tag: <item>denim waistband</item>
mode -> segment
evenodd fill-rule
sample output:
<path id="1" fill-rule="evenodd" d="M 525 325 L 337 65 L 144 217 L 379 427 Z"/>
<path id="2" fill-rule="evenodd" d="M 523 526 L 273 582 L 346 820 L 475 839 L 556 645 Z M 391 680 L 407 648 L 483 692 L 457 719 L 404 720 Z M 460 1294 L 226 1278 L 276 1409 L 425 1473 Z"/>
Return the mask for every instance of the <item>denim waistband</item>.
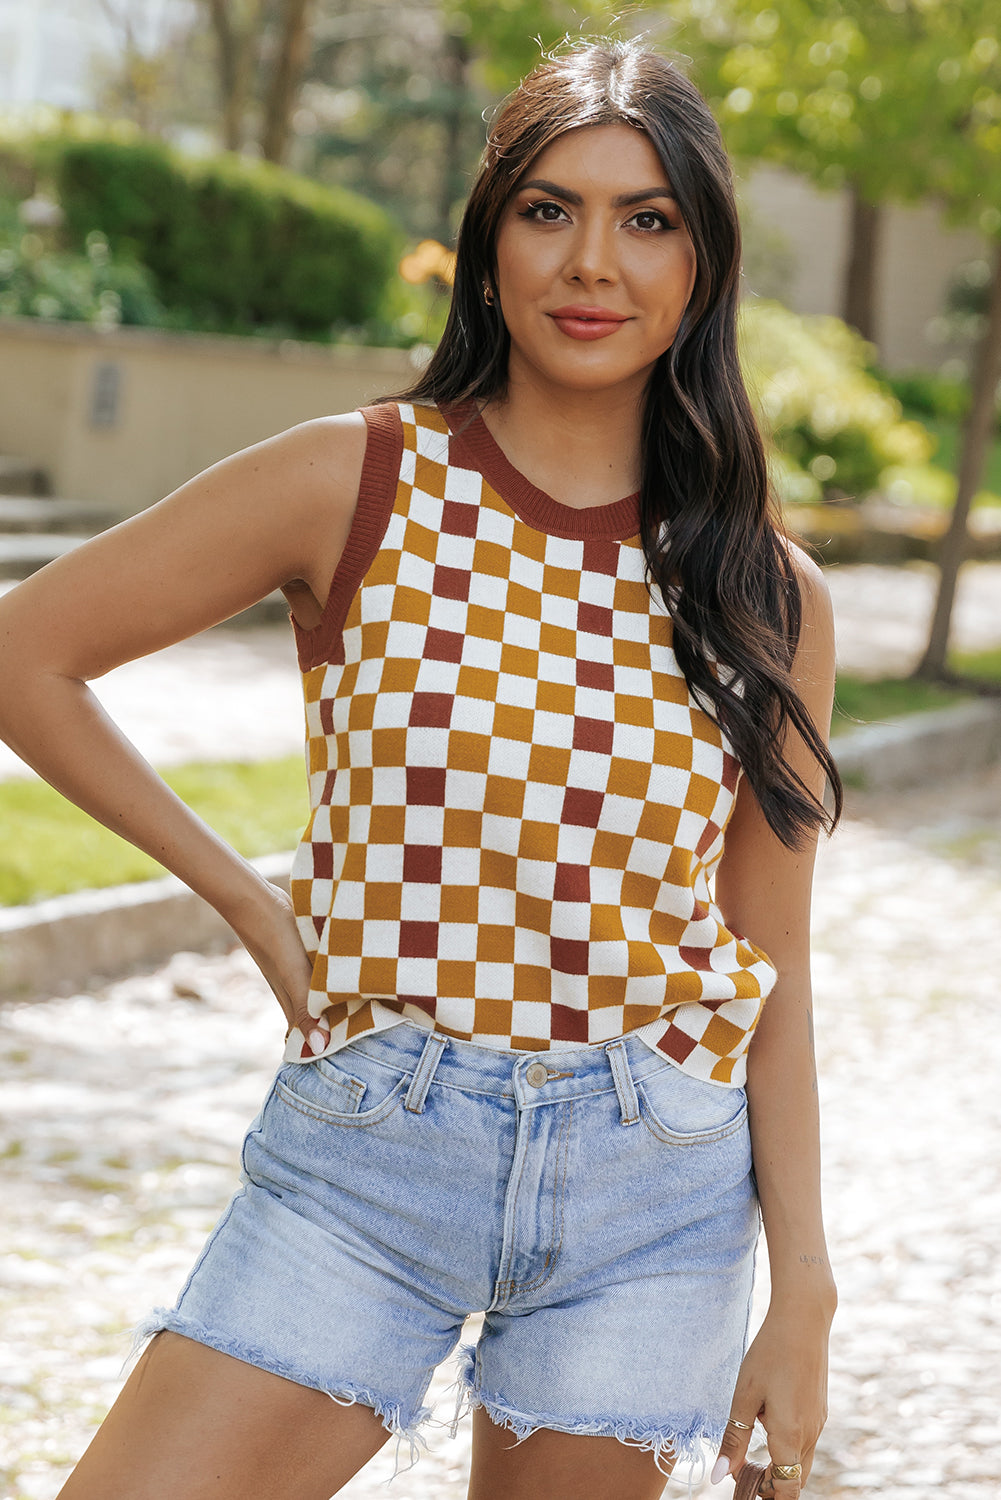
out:
<path id="1" fill-rule="evenodd" d="M 532 1053 L 498 1050 L 426 1030 L 407 1021 L 348 1044 L 334 1056 L 350 1071 L 348 1056 L 353 1049 L 411 1076 L 404 1106 L 420 1113 L 431 1084 L 513 1099 L 520 1108 L 532 1108 L 613 1092 L 617 1095 L 624 1124 L 639 1118 L 635 1086 L 648 1076 L 674 1066 L 667 1057 L 662 1060 L 639 1037 L 627 1035 L 606 1043 L 565 1050 Z"/>

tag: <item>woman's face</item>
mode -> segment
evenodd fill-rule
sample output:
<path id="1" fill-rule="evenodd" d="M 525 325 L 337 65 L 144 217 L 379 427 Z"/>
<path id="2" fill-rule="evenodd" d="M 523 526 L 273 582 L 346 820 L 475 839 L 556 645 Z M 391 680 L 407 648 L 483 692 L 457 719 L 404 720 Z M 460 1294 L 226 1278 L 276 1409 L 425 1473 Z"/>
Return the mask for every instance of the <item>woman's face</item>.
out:
<path id="1" fill-rule="evenodd" d="M 646 135 L 622 123 L 571 130 L 541 152 L 526 171 L 504 209 L 497 237 L 495 293 L 511 338 L 509 377 L 512 384 L 524 381 L 586 392 L 634 387 L 639 398 L 660 355 L 672 345 L 695 280 L 695 254 L 659 156 Z"/>

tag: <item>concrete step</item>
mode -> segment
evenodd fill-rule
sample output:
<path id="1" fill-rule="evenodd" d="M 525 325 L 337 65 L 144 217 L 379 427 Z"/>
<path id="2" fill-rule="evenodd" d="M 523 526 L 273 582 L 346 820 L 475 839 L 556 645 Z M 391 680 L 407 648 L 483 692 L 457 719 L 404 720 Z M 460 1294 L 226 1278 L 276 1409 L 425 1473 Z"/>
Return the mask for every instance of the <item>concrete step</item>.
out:
<path id="1" fill-rule="evenodd" d="M 45 496 L 49 494 L 50 488 L 48 477 L 44 470 L 38 468 L 27 461 L 13 457 L 0 455 L 0 493 L 8 495 L 35 496 Z"/>
<path id="2" fill-rule="evenodd" d="M 47 497 L 0 494 L 0 534 L 21 533 L 43 534 L 69 532 L 78 534 L 98 532 L 114 524 L 122 518 L 118 513 L 86 502 Z"/>

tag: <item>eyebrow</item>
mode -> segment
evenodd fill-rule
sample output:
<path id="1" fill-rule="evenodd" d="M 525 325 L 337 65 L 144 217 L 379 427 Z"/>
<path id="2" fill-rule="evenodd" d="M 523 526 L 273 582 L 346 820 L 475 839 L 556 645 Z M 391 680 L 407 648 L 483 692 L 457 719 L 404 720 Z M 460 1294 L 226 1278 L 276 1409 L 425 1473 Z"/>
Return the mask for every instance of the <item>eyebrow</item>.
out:
<path id="1" fill-rule="evenodd" d="M 533 179 L 519 184 L 516 191 L 539 190 L 550 193 L 566 202 L 579 207 L 583 201 L 582 196 L 573 190 L 543 179 Z M 675 202 L 675 196 L 669 188 L 660 185 L 651 188 L 618 195 L 612 201 L 614 207 L 630 206 L 656 198 L 666 199 Z"/>

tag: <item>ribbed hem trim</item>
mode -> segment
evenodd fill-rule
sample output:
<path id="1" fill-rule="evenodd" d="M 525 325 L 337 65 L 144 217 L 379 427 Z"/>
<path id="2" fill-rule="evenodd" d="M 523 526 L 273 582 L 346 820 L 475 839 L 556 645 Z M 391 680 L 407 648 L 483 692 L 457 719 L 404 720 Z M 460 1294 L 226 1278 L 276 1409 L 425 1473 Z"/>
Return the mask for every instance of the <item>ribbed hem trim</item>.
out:
<path id="1" fill-rule="evenodd" d="M 300 668 L 305 671 L 334 658 L 350 605 L 382 542 L 395 503 L 403 453 L 403 430 L 398 406 L 389 403 L 360 409 L 367 425 L 367 441 L 357 504 L 347 542 L 335 572 L 321 618 L 313 628 L 305 629 L 292 619 Z"/>
<path id="2" fill-rule="evenodd" d="M 450 460 L 481 472 L 496 494 L 526 523 L 545 534 L 568 539 L 603 539 L 626 540 L 638 535 L 640 522 L 638 493 L 605 505 L 577 508 L 559 502 L 534 485 L 510 463 L 484 422 L 474 401 L 441 410 L 451 432 Z"/>

